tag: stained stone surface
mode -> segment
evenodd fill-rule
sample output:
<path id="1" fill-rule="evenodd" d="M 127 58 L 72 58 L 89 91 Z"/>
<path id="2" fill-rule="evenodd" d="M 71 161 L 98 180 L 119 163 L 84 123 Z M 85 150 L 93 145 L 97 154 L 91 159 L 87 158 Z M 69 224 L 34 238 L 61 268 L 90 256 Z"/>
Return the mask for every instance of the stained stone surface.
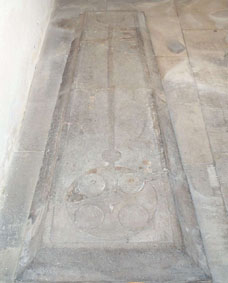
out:
<path id="1" fill-rule="evenodd" d="M 145 28 L 139 20 L 139 15 L 135 12 L 101 12 L 89 13 L 84 16 L 83 35 L 80 40 L 80 49 L 78 55 L 77 71 L 74 78 L 70 95 L 70 104 L 64 119 L 68 126 L 61 142 L 62 146 L 56 169 L 55 184 L 53 188 L 54 196 L 47 216 L 50 235 L 46 235 L 46 239 L 60 247 L 64 243 L 73 243 L 80 244 L 102 242 L 152 242 L 157 241 L 173 243 L 173 238 L 180 239 L 180 235 L 175 217 L 170 211 L 175 211 L 173 205 L 169 183 L 167 177 L 162 145 L 157 127 L 156 109 L 152 109 L 151 100 L 152 90 L 150 80 L 148 76 L 142 38 L 140 39 L 141 29 Z M 176 241 L 180 249 L 182 243 Z M 53 226 L 49 227 L 50 220 Z"/>
<path id="2" fill-rule="evenodd" d="M 35 74 L 24 119 L 0 207 L 0 262 L 0 282 L 131 282 L 164 283 L 205 282 L 226 283 L 228 276 L 228 224 L 227 209 L 228 205 L 227 110 L 227 64 L 228 6 L 227 1 L 197 0 L 144 0 L 58 0 L 52 15 L 44 46 Z"/>
<path id="3" fill-rule="evenodd" d="M 37 278 L 31 271 L 42 273 L 41 277 L 50 280 L 64 278 L 57 269 L 51 274 L 39 270 L 41 251 L 46 248 L 57 249 L 63 249 L 63 258 L 59 261 L 61 266 L 66 264 L 64 259 L 72 257 L 69 247 L 75 255 L 83 248 L 88 255 L 98 248 L 105 254 L 111 248 L 110 260 L 114 265 L 116 258 L 116 248 L 123 247 L 126 260 L 131 252 L 138 254 L 143 247 L 155 252 L 155 245 L 159 248 L 166 246 L 161 253 L 167 254 L 183 250 L 178 256 L 189 271 L 184 274 L 180 269 L 171 279 L 188 280 L 192 277 L 196 279 L 206 278 L 204 271 L 199 269 L 197 261 L 203 256 L 203 251 L 194 258 L 190 259 L 183 249 L 184 244 L 167 169 L 168 165 L 164 153 L 164 147 L 153 90 L 153 73 L 148 65 L 153 55 L 143 13 L 133 11 L 84 12 L 80 16 L 65 70 L 66 80 L 61 83 L 60 92 L 64 97 L 57 104 L 54 116 L 57 115 L 57 120 L 53 122 L 53 130 L 56 134 L 54 151 L 52 142 L 53 136 L 49 138 L 55 156 L 44 169 L 46 176 L 50 171 L 52 181 L 49 188 L 45 184 L 49 179 L 43 179 L 44 185 L 37 187 L 31 211 L 42 218 L 35 234 L 36 240 L 30 239 L 25 245 L 20 262 L 19 277 L 25 280 Z M 87 279 L 92 280 L 98 276 L 85 272 L 80 274 L 78 266 L 68 279 L 75 280 Z M 126 269 L 120 277 L 110 273 L 109 266 L 104 266 L 107 275 L 102 275 L 95 280 L 107 279 L 127 279 L 128 273 Z M 50 198 L 44 201 L 48 207 L 44 214 L 40 215 L 43 186 L 50 190 Z M 158 278 L 159 274 L 154 275 L 142 268 L 140 273 L 134 279 Z M 81 264 L 87 264 L 88 259 L 79 255 Z M 149 266 L 151 254 L 144 260 Z M 37 234 L 43 234 L 39 240 Z M 47 266 L 52 263 L 47 260 Z M 164 273 L 164 279 L 168 274 Z M 129 265 L 134 266 L 133 262 Z"/>

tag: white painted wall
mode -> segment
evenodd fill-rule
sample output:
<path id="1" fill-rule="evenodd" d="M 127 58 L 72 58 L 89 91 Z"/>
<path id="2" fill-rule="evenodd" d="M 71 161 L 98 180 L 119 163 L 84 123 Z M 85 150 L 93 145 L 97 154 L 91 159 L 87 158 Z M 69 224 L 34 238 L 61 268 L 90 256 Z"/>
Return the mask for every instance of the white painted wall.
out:
<path id="1" fill-rule="evenodd" d="M 37 61 L 52 8 L 53 0 L 0 0 L 0 185 L 3 180 L 6 173 L 10 157 L 20 126 L 25 108 L 30 86 Z"/>

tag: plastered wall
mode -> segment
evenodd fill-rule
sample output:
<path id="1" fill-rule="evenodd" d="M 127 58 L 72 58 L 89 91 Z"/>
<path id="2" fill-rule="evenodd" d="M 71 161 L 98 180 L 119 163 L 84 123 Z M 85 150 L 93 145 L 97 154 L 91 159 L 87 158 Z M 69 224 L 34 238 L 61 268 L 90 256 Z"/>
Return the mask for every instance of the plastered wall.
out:
<path id="1" fill-rule="evenodd" d="M 0 189 L 6 175 L 11 153 L 17 137 L 25 108 L 33 75 L 38 58 L 53 5 L 53 0 L 0 0 Z"/>

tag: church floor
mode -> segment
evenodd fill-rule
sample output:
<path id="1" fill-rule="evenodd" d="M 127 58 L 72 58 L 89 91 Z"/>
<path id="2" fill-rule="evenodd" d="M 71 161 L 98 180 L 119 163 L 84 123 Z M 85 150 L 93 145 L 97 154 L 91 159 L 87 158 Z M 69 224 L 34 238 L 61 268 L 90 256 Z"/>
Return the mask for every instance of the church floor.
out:
<path id="1" fill-rule="evenodd" d="M 0 214 L 0 282 L 131 282 L 164 283 L 205 282 L 228 283 L 228 40 L 228 2 L 222 0 L 57 0 L 47 32 L 42 52 L 36 70 L 18 142 L 15 147 L 8 177 L 4 190 L 5 195 Z"/>

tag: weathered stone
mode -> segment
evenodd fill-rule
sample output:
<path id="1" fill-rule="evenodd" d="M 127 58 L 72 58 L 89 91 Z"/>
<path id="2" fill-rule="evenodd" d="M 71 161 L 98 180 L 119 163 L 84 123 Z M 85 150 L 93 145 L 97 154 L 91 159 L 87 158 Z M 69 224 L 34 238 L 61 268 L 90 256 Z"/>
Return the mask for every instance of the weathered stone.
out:
<path id="1" fill-rule="evenodd" d="M 33 197 L 35 185 L 39 177 L 39 170 L 41 166 L 43 153 L 38 152 L 20 152 L 14 154 L 11 164 L 11 170 L 5 184 L 4 190 L 5 198 L 3 206 L 1 209 L 0 218 L 0 258 L 1 262 L 0 267 L 0 276 L 2 280 L 12 280 L 14 275 L 21 248 L 21 245 L 23 241 L 23 233 L 28 213 L 30 209 L 30 205 Z"/>
<path id="2" fill-rule="evenodd" d="M 152 16 L 148 15 L 147 20 L 148 29 L 149 29 L 154 50 L 156 56 L 180 56 L 186 55 L 183 37 L 179 22 L 178 16 L 162 16 L 158 16 Z M 168 30 L 168 35 L 166 34 Z"/>
<path id="3" fill-rule="evenodd" d="M 171 110 L 171 115 L 174 125 L 174 127 L 178 141 L 180 151 L 182 155 L 182 162 L 187 165 L 194 164 L 203 164 L 212 163 L 213 161 L 210 149 L 210 147 L 203 119 L 199 103 L 195 104 L 182 105 L 178 104 L 174 105 Z"/>
<path id="4" fill-rule="evenodd" d="M 47 265 L 55 263 L 46 256 L 41 260 L 39 256 L 44 248 L 52 243 L 53 247 L 51 253 L 54 257 L 55 249 L 63 248 L 62 257 L 57 260 L 65 267 L 66 261 L 77 260 L 75 256 L 82 248 L 89 256 L 85 258 L 79 256 L 82 267 L 87 262 L 93 249 L 99 246 L 99 257 L 106 261 L 107 249 L 112 248 L 114 254 L 109 256 L 112 269 L 117 262 L 115 254 L 119 254 L 117 247 L 122 246 L 124 250 L 129 249 L 127 253 L 122 253 L 125 263 L 132 252 L 137 259 L 146 243 L 149 254 L 142 253 L 145 263 L 140 268 L 136 276 L 132 274 L 133 280 L 159 278 L 162 274 L 147 272 L 152 260 L 155 246 L 162 247 L 164 242 L 168 245 L 160 255 L 159 262 L 173 257 L 176 252 L 183 258 L 182 268 L 186 260 L 186 273 L 178 271 L 172 275 L 171 261 L 169 270 L 162 275 L 163 280 L 183 280 L 207 278 L 207 266 L 199 233 L 190 240 L 181 238 L 181 229 L 188 226 L 190 230 L 198 230 L 192 205 L 188 204 L 188 212 L 192 211 L 190 221 L 181 205 L 177 212 L 172 198 L 178 198 L 179 191 L 171 190 L 169 177 L 166 172 L 168 167 L 164 154 L 165 143 L 160 134 L 166 130 L 159 127 L 156 102 L 153 96 L 153 85 L 159 84 L 159 77 L 150 79 L 154 74 L 155 63 L 146 26 L 143 14 L 132 12 L 90 12 L 81 17 L 81 32 L 72 45 L 64 72 L 64 78 L 59 91 L 60 97 L 57 103 L 53 118 L 52 133 L 49 137 L 46 152 L 50 152 L 50 157 L 46 157 L 32 204 L 30 220 L 27 230 L 27 235 L 20 260 L 19 277 L 24 280 L 36 280 L 38 271 L 41 277 L 53 281 L 61 279 L 58 269 L 48 273 L 36 263 L 45 260 Z M 94 272 L 90 273 L 85 269 L 81 275 L 76 269 L 72 275 L 68 274 L 68 280 L 81 280 L 87 272 L 86 280 L 126 280 L 130 275 L 125 266 L 118 276 L 112 272 L 108 263 L 104 264 L 92 261 Z M 169 256 L 169 246 L 175 246 L 173 256 Z M 134 270 L 137 263 L 130 261 L 130 270 Z M 183 242 L 190 257 L 182 252 Z M 45 194 L 49 193 L 54 196 L 49 201 Z M 95 275 L 101 265 L 104 271 L 99 270 L 99 278 Z M 185 189 L 186 198 L 191 202 Z M 177 264 L 182 259 L 175 259 Z M 174 187 L 179 184 L 173 181 Z M 180 215 L 183 220 L 177 219 Z M 184 224 L 179 226 L 181 220 Z M 198 264 L 203 269 L 198 269 Z M 33 232 L 34 238 L 30 237 Z"/>
<path id="5" fill-rule="evenodd" d="M 228 33 L 225 38 L 225 42 L 228 43 Z"/>
<path id="6" fill-rule="evenodd" d="M 228 226 L 227 213 L 227 131 L 227 75 L 225 30 L 214 30 L 226 27 L 226 4 L 223 0 L 214 2 L 210 0 L 196 1 L 179 1 L 165 0 L 160 1 L 116 0 L 101 1 L 95 0 L 61 0 L 57 2 L 51 19 L 46 41 L 34 79 L 18 145 L 16 156 L 1 203 L 0 218 L 2 222 L 0 260 L 4 259 L 4 264 L 0 265 L 0 280 L 14 280 L 14 273 L 17 265 L 16 282 L 145 282 L 149 283 L 166 282 L 211 282 L 226 283 L 228 266 L 227 235 Z M 201 26 L 207 30 L 195 30 Z"/>
<path id="7" fill-rule="evenodd" d="M 227 110 L 228 101 L 227 96 L 228 83 L 227 80 L 228 72 L 226 58 L 227 46 L 228 46 L 224 39 L 226 32 L 222 30 L 220 30 L 215 33 L 214 31 L 185 31 L 186 44 L 189 51 L 191 62 L 195 71 L 195 74 L 197 85 L 199 92 L 199 97 L 202 105 L 203 114 L 213 154 L 216 162 L 217 158 L 220 159 L 222 155 L 226 155 L 228 146 L 227 141 L 228 137 L 227 132 L 227 119 L 228 115 Z M 223 181 L 221 192 L 224 194 L 224 200 L 227 205 L 228 202 L 227 195 L 224 183 Z M 223 175 L 219 174 L 220 181 Z"/>
<path id="8" fill-rule="evenodd" d="M 174 2 L 173 0 L 154 0 L 150 1 L 144 0 L 127 0 L 123 1 L 119 0 L 107 0 L 107 9 L 110 10 L 120 10 L 121 6 L 121 10 L 125 10 L 130 11 L 134 10 L 143 12 L 148 16 L 158 17 L 158 15 L 161 17 L 166 17 L 172 16 L 170 17 L 176 16 L 176 11 L 175 7 Z"/>
<path id="9" fill-rule="evenodd" d="M 162 56 L 157 58 L 158 62 L 159 69 L 162 81 L 163 86 L 166 93 L 166 97 L 168 102 L 173 105 L 176 104 L 181 104 L 198 103 L 199 101 L 198 94 L 194 79 L 192 75 L 190 65 L 187 57 Z"/>
<path id="10" fill-rule="evenodd" d="M 177 0 L 176 3 L 178 12 L 183 29 L 223 29 L 228 27 L 228 23 L 226 15 L 227 13 L 228 5 L 226 0 L 212 1 L 214 0 L 202 0 L 191 1 L 185 0 L 186 1 L 181 0 Z"/>
<path id="11" fill-rule="evenodd" d="M 140 249 L 122 248 L 108 249 L 92 248 L 88 250 L 82 249 L 77 249 L 77 251 L 70 249 L 41 249 L 37 258 L 40 260 L 33 264 L 26 270 L 25 275 L 28 279 L 26 281 L 39 279 L 44 281 L 52 275 L 55 279 L 51 281 L 64 281 L 66 277 L 70 282 L 79 282 L 83 281 L 90 282 L 92 277 L 95 282 L 144 282 L 159 282 L 160 278 L 159 274 L 163 273 L 163 282 L 167 281 L 172 283 L 181 282 L 201 282 L 197 280 L 202 279 L 202 282 L 209 282 L 203 278 L 200 268 L 191 268 L 192 262 L 179 251 L 168 247 L 164 247 L 167 251 L 166 255 L 162 255 L 162 250 L 158 248 L 153 250 L 146 245 Z M 149 261 L 154 268 L 150 268 Z M 181 270 L 182 275 L 179 275 L 179 270 Z M 173 273 L 175 273 L 175 279 L 173 279 Z M 61 257 L 62 263 L 58 262 Z M 131 278 L 130 281 L 124 278 Z"/>

